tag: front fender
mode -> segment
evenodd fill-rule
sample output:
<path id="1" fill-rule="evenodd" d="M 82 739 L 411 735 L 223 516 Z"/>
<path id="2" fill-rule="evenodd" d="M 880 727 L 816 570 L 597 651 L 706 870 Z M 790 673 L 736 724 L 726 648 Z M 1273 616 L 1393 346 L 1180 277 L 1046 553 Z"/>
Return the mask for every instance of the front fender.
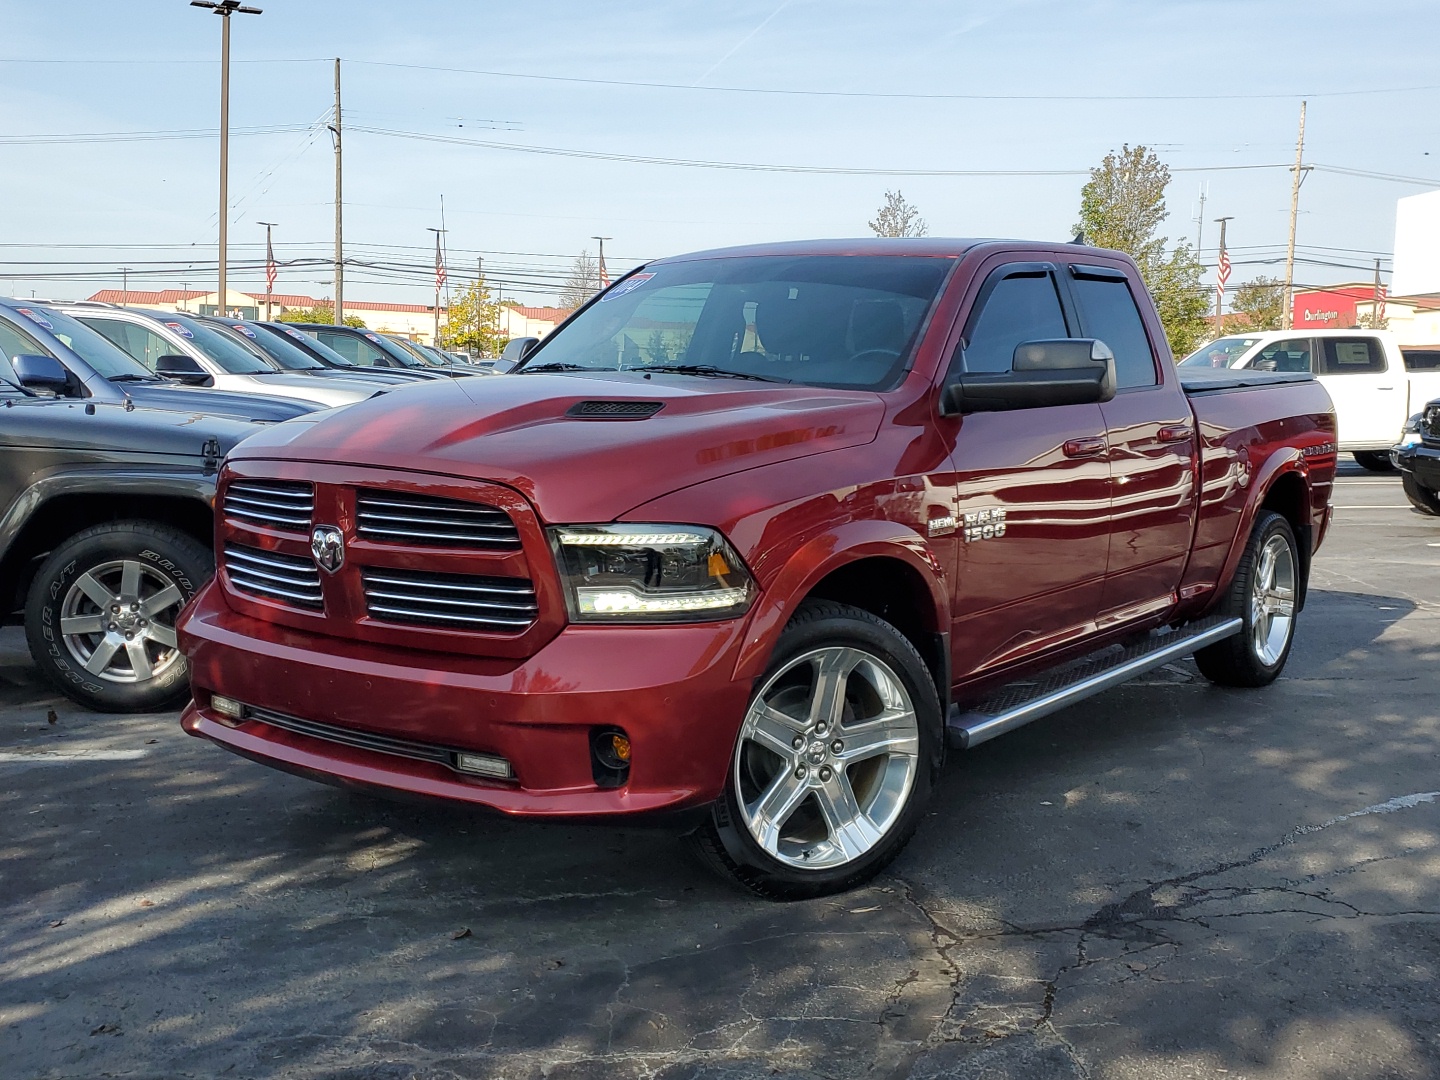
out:
<path id="1" fill-rule="evenodd" d="M 736 663 L 735 678 L 756 678 L 762 673 L 785 626 L 806 597 L 824 577 L 846 565 L 865 558 L 882 557 L 898 560 L 916 571 L 928 590 L 934 625 L 939 632 L 948 632 L 950 620 L 948 586 L 949 574 L 924 537 L 911 528 L 894 521 L 871 519 L 845 521 L 803 542 L 786 557 L 780 570 L 768 585 L 750 614 L 747 632 Z"/>

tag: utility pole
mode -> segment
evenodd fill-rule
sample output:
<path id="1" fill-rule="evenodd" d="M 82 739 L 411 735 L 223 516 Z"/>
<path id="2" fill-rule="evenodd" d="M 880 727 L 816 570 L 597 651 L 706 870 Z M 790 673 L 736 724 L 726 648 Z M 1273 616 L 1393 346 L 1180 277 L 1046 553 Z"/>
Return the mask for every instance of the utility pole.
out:
<path id="1" fill-rule="evenodd" d="M 1293 328 L 1294 260 L 1298 212 L 1298 199 L 1304 171 L 1303 162 L 1303 154 L 1306 102 L 1302 100 L 1300 113 L 1296 160 L 1293 170 L 1293 176 L 1286 264 L 1284 324 L 1285 329 Z"/>
<path id="2" fill-rule="evenodd" d="M 1208 184 L 1202 180 L 1199 187 L 1199 194 L 1198 198 L 1199 208 L 1196 218 L 1197 226 L 1197 235 L 1196 252 L 1197 258 L 1203 246 L 1204 207 L 1208 197 Z"/>
<path id="3" fill-rule="evenodd" d="M 606 240 L 614 239 L 612 237 L 592 236 L 591 238 L 596 239 L 599 243 L 598 266 L 599 289 L 602 290 L 609 285 L 608 271 L 606 266 L 604 254 L 604 244 Z"/>
<path id="4" fill-rule="evenodd" d="M 128 273 L 131 268 L 124 266 L 119 267 L 122 273 L 122 306 L 128 306 Z M 1377 261 L 1377 283 L 1378 281 L 1378 259 Z"/>
<path id="5" fill-rule="evenodd" d="M 230 43 L 230 16 L 235 13 L 262 14 L 262 9 L 242 5 L 238 0 L 191 0 L 191 6 L 207 9 L 222 17 L 220 147 L 218 266 L 218 286 L 220 314 L 225 314 L 227 290 L 228 173 L 229 69 Z"/>
<path id="6" fill-rule="evenodd" d="M 330 127 L 333 137 L 335 161 L 334 203 L 335 225 L 334 281 L 335 289 L 333 311 L 333 323 L 338 326 L 343 324 L 343 253 L 342 148 L 341 73 L 341 59 L 336 57 L 334 67 L 334 122 Z"/>
<path id="7" fill-rule="evenodd" d="M 483 256 L 477 256 L 477 273 L 475 293 L 476 311 L 476 340 L 475 347 L 477 351 L 483 353 L 481 344 L 484 339 L 484 321 L 481 310 L 484 281 L 483 262 Z"/>
<path id="8" fill-rule="evenodd" d="M 271 240 L 271 229 L 278 223 L 264 222 L 256 222 L 266 227 L 266 264 L 265 268 L 266 280 L 265 320 L 270 322 L 272 315 L 272 298 L 273 290 L 276 279 L 276 271 Z"/>
<path id="9" fill-rule="evenodd" d="M 1220 226 L 1220 235 L 1217 268 L 1216 321 L 1216 335 L 1223 333 L 1224 318 L 1223 307 L 1225 287 L 1230 275 L 1231 267 L 1226 246 L 1226 230 L 1228 221 L 1233 219 L 1233 215 L 1215 219 Z"/>
<path id="10" fill-rule="evenodd" d="M 1381 258 L 1374 259 L 1375 266 L 1374 277 L 1374 290 L 1371 329 L 1380 329 L 1383 317 L 1384 303 L 1381 279 Z"/>
<path id="11" fill-rule="evenodd" d="M 440 323 L 440 302 L 441 288 L 445 280 L 445 275 L 441 244 L 444 228 L 428 227 L 427 231 L 436 233 L 435 293 L 434 312 L 434 326 L 432 344 L 438 348 L 440 337 L 439 329 Z"/>

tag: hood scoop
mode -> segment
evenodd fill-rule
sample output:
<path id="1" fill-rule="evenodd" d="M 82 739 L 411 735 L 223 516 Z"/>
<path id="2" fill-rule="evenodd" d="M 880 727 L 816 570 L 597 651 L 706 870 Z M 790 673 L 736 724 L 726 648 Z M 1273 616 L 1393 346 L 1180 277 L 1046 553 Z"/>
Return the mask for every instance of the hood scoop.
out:
<path id="1" fill-rule="evenodd" d="M 585 400 L 574 403 L 564 414 L 572 418 L 599 420 L 637 420 L 649 418 L 654 415 L 664 407 L 664 402 L 649 400 Z"/>

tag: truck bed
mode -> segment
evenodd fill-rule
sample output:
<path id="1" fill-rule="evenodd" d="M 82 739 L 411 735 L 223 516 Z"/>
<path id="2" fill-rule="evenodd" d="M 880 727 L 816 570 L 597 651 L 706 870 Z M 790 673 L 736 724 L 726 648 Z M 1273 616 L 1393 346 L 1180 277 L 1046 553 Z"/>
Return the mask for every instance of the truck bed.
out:
<path id="1" fill-rule="evenodd" d="M 1178 367 L 1177 371 L 1183 390 L 1191 396 L 1287 383 L 1314 382 L 1314 376 L 1307 372 L 1281 372 L 1255 371 L 1247 369 L 1215 369 Z"/>

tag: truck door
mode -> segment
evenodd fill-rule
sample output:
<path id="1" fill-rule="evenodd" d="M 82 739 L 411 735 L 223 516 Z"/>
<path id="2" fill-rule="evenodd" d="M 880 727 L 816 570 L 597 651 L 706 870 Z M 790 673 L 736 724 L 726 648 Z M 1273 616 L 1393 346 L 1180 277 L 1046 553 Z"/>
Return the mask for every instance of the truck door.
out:
<path id="1" fill-rule="evenodd" d="M 1105 423 L 1098 405 L 1086 404 L 967 415 L 960 418 L 953 457 L 956 469 L 959 540 L 953 604 L 952 657 L 955 676 L 963 679 L 1030 656 L 1091 632 L 1098 609 L 1107 556 L 1110 470 L 1106 455 Z M 950 366 L 952 371 L 1009 371 L 1016 346 L 1021 342 L 1075 336 L 1063 304 L 1053 263 L 991 263 L 966 317 Z"/>
<path id="2" fill-rule="evenodd" d="M 1321 349 L 1317 371 L 1320 382 L 1325 386 L 1336 406 L 1339 444 L 1342 449 L 1384 449 L 1396 442 L 1406 419 L 1407 397 L 1406 371 L 1390 371 L 1382 342 L 1376 337 L 1357 335 L 1353 337 L 1322 337 L 1317 342 Z"/>
<path id="3" fill-rule="evenodd" d="M 1197 509 L 1195 463 L 1197 443 L 1192 410 L 1170 366 L 1157 363 L 1165 355 L 1158 323 L 1148 328 L 1125 273 L 1117 267 L 1072 263 L 1064 277 L 1075 300 L 1082 336 L 1100 339 L 1110 347 L 1116 357 L 1117 395 L 1099 407 L 1106 422 L 1111 474 L 1110 529 L 1106 579 L 1098 620 L 1101 626 L 1124 623 L 1173 606 L 1193 539 Z"/>

